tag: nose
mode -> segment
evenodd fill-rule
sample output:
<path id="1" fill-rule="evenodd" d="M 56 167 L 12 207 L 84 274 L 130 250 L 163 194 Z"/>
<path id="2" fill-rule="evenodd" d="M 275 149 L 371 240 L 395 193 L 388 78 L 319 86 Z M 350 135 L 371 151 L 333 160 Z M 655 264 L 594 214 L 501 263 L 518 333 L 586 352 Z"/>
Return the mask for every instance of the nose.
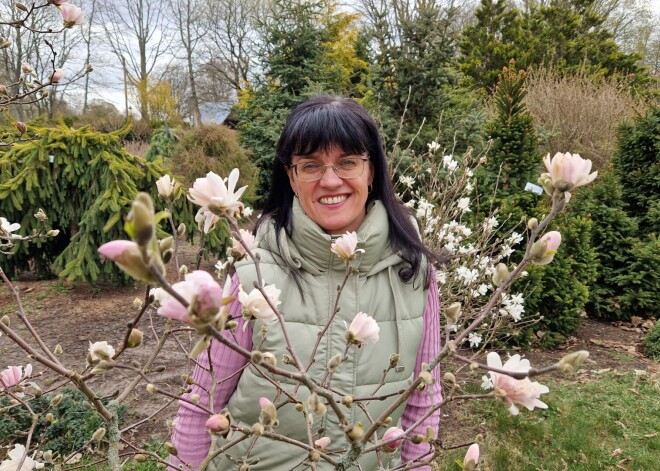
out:
<path id="1" fill-rule="evenodd" d="M 335 187 L 339 186 L 343 184 L 343 180 L 339 177 L 331 166 L 327 166 L 323 175 L 320 181 L 321 186 L 326 187 Z"/>

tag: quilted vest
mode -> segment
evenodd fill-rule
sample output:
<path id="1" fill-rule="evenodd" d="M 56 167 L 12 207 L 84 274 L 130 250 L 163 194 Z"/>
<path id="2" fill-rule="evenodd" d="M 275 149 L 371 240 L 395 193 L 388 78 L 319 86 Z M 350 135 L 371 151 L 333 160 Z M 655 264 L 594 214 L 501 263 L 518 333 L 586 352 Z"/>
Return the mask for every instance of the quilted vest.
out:
<path id="1" fill-rule="evenodd" d="M 330 358 L 346 349 L 345 331 L 357 312 L 365 312 L 378 322 L 380 329 L 378 342 L 348 349 L 348 358 L 335 370 L 331 385 L 340 401 L 343 395 L 370 396 L 376 389 L 393 353 L 400 354 L 399 368 L 388 372 L 384 385 L 378 389 L 377 396 L 385 396 L 405 388 L 412 378 L 422 334 L 423 316 L 427 295 L 422 276 L 409 283 L 402 282 L 398 274 L 404 262 L 389 246 L 388 216 L 383 205 L 377 200 L 370 207 L 358 233 L 358 248 L 365 250 L 351 263 L 354 269 L 341 293 L 339 303 L 340 309 L 322 340 L 309 373 L 319 382 L 324 378 Z M 281 290 L 280 305 L 293 346 L 303 364 L 307 364 L 318 335 L 327 323 L 345 275 L 345 263 L 329 250 L 334 239 L 307 217 L 298 201 L 294 199 L 291 237 L 283 230 L 277 235 L 272 224 L 262 224 L 256 238 L 262 276 L 266 285 L 274 284 Z M 278 404 L 284 396 L 277 396 L 276 388 L 251 366 L 243 371 L 236 390 L 227 406 L 234 421 L 249 427 L 259 420 L 259 398 L 263 396 Z M 261 437 L 254 443 L 247 461 L 252 471 L 284 471 L 293 469 L 308 457 L 306 451 L 283 442 Z M 282 368 L 296 370 L 282 361 L 287 347 L 278 321 L 264 324 L 258 320 L 253 320 L 253 345 L 263 352 L 272 352 Z M 304 416 L 289 403 L 278 409 L 279 424 L 275 432 L 308 444 Z M 338 426 L 336 417 L 329 407 L 325 416 L 314 416 L 314 440 L 326 435 L 331 438 L 330 452 L 348 449 L 349 442 Z M 220 471 L 237 470 L 252 441 L 250 437 L 214 460 L 209 469 Z M 256 278 L 255 266 L 250 262 L 243 262 L 237 268 L 238 277 L 246 291 L 250 291 Z M 366 429 L 371 423 L 362 410 L 354 404 L 350 409 L 340 405 L 351 424 L 361 422 Z M 394 401 L 396 397 L 367 403 L 366 408 L 374 420 Z M 359 459 L 361 470 L 378 470 L 375 453 L 369 453 Z M 302 385 L 297 392 L 297 399 L 304 404 L 310 392 Z M 295 388 L 292 381 L 280 378 L 281 386 L 291 394 Z M 226 439 L 221 438 L 214 444 L 217 448 L 241 435 L 233 433 Z M 393 426 L 398 422 L 403 411 L 403 405 L 391 414 Z M 329 470 L 333 467 L 321 460 L 316 469 Z M 381 452 L 381 463 L 386 463 L 390 455 Z M 380 429 L 377 435 L 381 436 L 385 429 Z M 426 266 L 419 271 L 426 274 Z M 294 282 L 294 272 L 299 282 Z"/>

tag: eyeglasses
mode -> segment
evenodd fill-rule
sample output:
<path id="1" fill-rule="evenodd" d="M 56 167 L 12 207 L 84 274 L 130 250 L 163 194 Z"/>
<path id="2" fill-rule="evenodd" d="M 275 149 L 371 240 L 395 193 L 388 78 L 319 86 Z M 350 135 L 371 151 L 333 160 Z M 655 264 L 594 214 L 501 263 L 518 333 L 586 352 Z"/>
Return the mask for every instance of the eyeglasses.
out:
<path id="1" fill-rule="evenodd" d="M 367 157 L 361 157 L 354 156 L 342 158 L 335 163 L 326 165 L 315 162 L 306 162 L 288 165 L 295 170 L 296 177 L 303 182 L 312 182 L 320 180 L 323 176 L 327 168 L 331 167 L 338 177 L 345 179 L 353 179 L 361 176 L 364 171 L 365 163 L 370 159 Z"/>

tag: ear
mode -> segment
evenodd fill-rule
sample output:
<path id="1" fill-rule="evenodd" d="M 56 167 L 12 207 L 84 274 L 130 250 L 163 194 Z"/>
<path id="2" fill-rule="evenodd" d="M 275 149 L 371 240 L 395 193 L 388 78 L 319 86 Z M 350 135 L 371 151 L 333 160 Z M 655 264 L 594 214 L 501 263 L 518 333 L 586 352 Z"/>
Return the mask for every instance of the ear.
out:
<path id="1" fill-rule="evenodd" d="M 372 162 L 370 161 L 368 161 L 369 167 L 369 183 L 368 183 L 370 186 L 373 185 L 374 177 L 374 167 Z"/>

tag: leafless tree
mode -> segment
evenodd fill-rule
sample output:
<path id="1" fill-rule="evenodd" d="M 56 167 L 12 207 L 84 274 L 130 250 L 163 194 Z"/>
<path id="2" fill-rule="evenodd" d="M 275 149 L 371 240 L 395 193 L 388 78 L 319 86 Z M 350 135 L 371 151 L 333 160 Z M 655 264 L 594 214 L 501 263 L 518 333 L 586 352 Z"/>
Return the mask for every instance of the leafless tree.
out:
<path id="1" fill-rule="evenodd" d="M 206 70 L 227 83 L 235 90 L 241 90 L 251 81 L 258 59 L 259 30 L 260 16 L 266 9 L 267 0 L 205 0 L 204 12 L 206 34 L 204 38 Z"/>
<path id="2" fill-rule="evenodd" d="M 198 47 L 204 34 L 203 24 L 204 12 L 202 8 L 202 0 L 168 0 L 173 13 L 173 17 L 178 31 L 183 58 L 178 58 L 184 61 L 187 73 L 187 83 L 189 90 L 189 97 L 188 102 L 194 123 L 201 124 L 201 119 L 200 103 L 197 89 L 196 76 L 196 68 L 199 52 L 201 52 Z"/>
<path id="3" fill-rule="evenodd" d="M 149 115 L 148 98 L 148 83 L 155 66 L 169 57 L 172 38 L 167 30 L 168 26 L 167 10 L 160 0 L 118 0 L 114 2 L 104 2 L 101 14 L 108 44 L 112 51 L 124 68 L 129 81 L 137 90 L 140 112 L 143 119 L 148 119 Z"/>

